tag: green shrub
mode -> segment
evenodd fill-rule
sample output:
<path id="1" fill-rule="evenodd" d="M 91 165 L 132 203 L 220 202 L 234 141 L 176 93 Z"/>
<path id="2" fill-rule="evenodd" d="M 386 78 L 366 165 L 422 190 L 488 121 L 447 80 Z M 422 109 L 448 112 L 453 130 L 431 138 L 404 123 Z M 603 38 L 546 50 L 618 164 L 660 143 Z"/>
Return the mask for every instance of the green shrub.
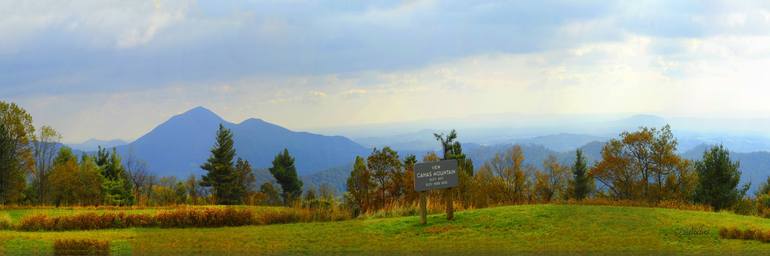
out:
<path id="1" fill-rule="evenodd" d="M 10 217 L 6 215 L 0 215 L 0 230 L 5 230 L 12 229 L 13 227 L 12 221 Z"/>
<path id="2" fill-rule="evenodd" d="M 54 242 L 54 255 L 109 255 L 109 241 L 102 241 L 91 239 L 78 240 L 70 239 L 59 239 Z"/>
<path id="3" fill-rule="evenodd" d="M 750 199 L 739 199 L 735 204 L 732 209 L 736 214 L 745 215 L 757 215 L 758 213 L 757 205 Z"/>

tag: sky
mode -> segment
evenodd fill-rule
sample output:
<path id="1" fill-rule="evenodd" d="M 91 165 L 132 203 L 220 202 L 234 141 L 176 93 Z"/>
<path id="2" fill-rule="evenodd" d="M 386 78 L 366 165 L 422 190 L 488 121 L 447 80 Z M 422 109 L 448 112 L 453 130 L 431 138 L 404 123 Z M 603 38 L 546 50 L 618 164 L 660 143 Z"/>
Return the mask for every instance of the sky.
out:
<path id="1" fill-rule="evenodd" d="M 32 114 L 36 125 L 51 125 L 63 134 L 65 143 L 93 138 L 134 140 L 170 117 L 197 106 L 207 107 L 234 123 L 254 116 L 296 130 L 515 112 L 528 115 L 642 113 L 672 117 L 770 119 L 770 2 L 766 1 L 408 1 L 331 1 L 267 0 L 263 1 L 111 0 L 0 0 L 0 100 L 18 103 Z"/>

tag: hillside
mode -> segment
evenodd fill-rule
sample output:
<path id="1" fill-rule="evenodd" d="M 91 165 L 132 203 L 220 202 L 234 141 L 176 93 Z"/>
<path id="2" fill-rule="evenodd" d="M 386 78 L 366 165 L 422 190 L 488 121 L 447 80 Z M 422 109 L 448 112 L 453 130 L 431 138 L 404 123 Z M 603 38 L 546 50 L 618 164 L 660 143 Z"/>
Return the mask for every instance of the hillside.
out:
<path id="1" fill-rule="evenodd" d="M 761 254 L 770 250 L 770 244 L 751 241 L 718 239 L 718 227 L 751 227 L 770 230 L 770 220 L 732 214 L 629 207 L 556 205 L 522 205 L 457 212 L 455 221 L 447 222 L 442 214 L 431 215 L 427 226 L 418 225 L 418 217 L 357 220 L 337 222 L 201 229 L 169 229 L 147 228 L 116 230 L 65 232 L 70 237 L 107 239 L 113 241 L 114 255 L 145 254 L 195 254 L 218 255 L 224 252 L 229 255 L 276 254 L 463 254 L 471 255 L 488 254 L 554 254 L 558 253 L 581 254 L 713 254 Z M 20 252 L 45 252 L 52 242 L 63 235 L 59 232 L 22 232 L 0 231 L 0 254 L 14 254 Z"/>
<path id="2" fill-rule="evenodd" d="M 200 166 L 208 157 L 210 148 L 214 145 L 215 133 L 220 123 L 232 131 L 238 157 L 248 160 L 254 168 L 268 168 L 276 154 L 286 147 L 295 158 L 295 162 L 300 175 L 306 175 L 330 168 L 343 165 L 353 161 L 356 155 L 362 155 L 370 151 L 366 148 L 346 138 L 338 136 L 327 136 L 302 132 L 297 132 L 257 119 L 249 119 L 237 124 L 228 122 L 209 110 L 202 107 L 198 107 L 171 118 L 130 144 L 117 147 L 118 151 L 125 157 L 131 154 L 148 163 L 148 167 L 154 174 L 184 178 L 191 173 L 201 174 Z"/>

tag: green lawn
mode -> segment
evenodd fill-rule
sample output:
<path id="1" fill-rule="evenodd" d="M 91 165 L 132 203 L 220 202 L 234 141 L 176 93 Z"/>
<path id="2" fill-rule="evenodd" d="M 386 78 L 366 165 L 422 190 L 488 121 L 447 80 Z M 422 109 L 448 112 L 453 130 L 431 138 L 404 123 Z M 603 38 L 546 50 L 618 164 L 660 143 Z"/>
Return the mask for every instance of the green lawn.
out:
<path id="1" fill-rule="evenodd" d="M 93 238 L 110 240 L 115 255 L 144 254 L 164 255 L 169 254 L 283 254 L 331 253 L 336 254 L 447 254 L 511 253 L 528 254 L 575 252 L 584 254 L 651 253 L 690 254 L 769 254 L 770 245 L 754 241 L 722 240 L 718 238 L 717 228 L 723 226 L 754 227 L 770 230 L 770 220 L 726 213 L 713 213 L 664 209 L 625 207 L 556 205 L 524 205 L 458 212 L 454 221 L 446 221 L 443 215 L 431 215 L 427 226 L 418 225 L 418 217 L 358 220 L 334 222 L 204 229 L 167 229 L 151 228 L 116 230 L 60 232 L 28 232 L 0 231 L 0 242 L 5 254 L 11 255 L 20 252 L 49 254 L 52 241 L 58 238 Z"/>

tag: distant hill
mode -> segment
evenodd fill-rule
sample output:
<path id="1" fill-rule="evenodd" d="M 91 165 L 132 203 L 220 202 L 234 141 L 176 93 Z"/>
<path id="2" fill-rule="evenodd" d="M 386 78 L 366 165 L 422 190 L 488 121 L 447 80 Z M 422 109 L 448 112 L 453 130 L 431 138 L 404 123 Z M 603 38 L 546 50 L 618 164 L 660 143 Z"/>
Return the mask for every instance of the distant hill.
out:
<path id="1" fill-rule="evenodd" d="M 276 154 L 286 147 L 295 158 L 299 175 L 306 175 L 352 162 L 356 155 L 364 155 L 368 153 L 368 149 L 344 137 L 336 136 L 326 136 L 302 132 L 297 132 L 257 119 L 249 119 L 238 124 L 230 123 L 207 109 L 198 107 L 171 118 L 130 144 L 117 147 L 124 159 L 129 153 L 146 162 L 150 170 L 156 174 L 180 177 L 185 177 L 191 173 L 198 174 L 204 173 L 199 166 L 206 160 L 215 141 L 216 130 L 221 123 L 234 133 L 235 148 L 238 156 L 247 160 L 256 168 L 268 168 Z"/>
<path id="2" fill-rule="evenodd" d="M 351 163 L 310 174 L 299 177 L 303 182 L 303 191 L 311 188 L 318 189 L 321 185 L 326 184 L 332 186 L 339 195 L 346 190 L 346 185 L 347 179 L 352 169 L 352 160 Z M 267 169 L 257 169 L 255 172 L 257 190 L 263 184 L 267 182 L 272 183 L 276 186 L 278 186 L 277 182 Z"/>
<path id="3" fill-rule="evenodd" d="M 81 151 L 96 151 L 100 145 L 103 148 L 111 148 L 119 146 L 128 144 L 127 142 L 119 139 L 113 140 L 106 140 L 90 139 L 84 142 L 75 144 L 67 144 L 67 146 L 73 149 Z"/>
<path id="4" fill-rule="evenodd" d="M 531 138 L 514 140 L 514 144 L 528 145 L 526 144 L 541 145 L 548 149 L 559 152 L 564 152 L 573 151 L 578 148 L 591 142 L 600 141 L 607 141 L 608 138 L 596 136 L 581 134 L 560 133 L 552 135 L 539 136 Z"/>

